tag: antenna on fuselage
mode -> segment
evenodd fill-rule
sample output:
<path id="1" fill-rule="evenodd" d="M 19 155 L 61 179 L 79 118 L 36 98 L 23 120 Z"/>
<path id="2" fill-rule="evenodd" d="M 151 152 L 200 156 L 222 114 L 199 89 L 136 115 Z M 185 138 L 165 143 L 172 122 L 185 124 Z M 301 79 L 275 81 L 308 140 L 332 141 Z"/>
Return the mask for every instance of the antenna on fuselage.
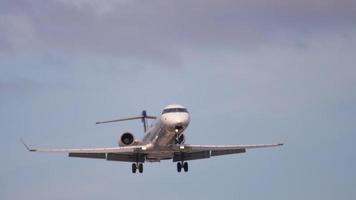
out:
<path id="1" fill-rule="evenodd" d="M 147 123 L 147 119 L 156 119 L 156 117 L 154 116 L 148 116 L 146 111 L 144 110 L 143 109 L 141 116 L 137 116 L 125 118 L 112 120 L 104 121 L 100 121 L 95 123 L 97 124 L 110 123 L 124 121 L 132 120 L 141 119 L 142 122 L 144 127 L 144 132 L 146 132 L 148 127 Z"/>

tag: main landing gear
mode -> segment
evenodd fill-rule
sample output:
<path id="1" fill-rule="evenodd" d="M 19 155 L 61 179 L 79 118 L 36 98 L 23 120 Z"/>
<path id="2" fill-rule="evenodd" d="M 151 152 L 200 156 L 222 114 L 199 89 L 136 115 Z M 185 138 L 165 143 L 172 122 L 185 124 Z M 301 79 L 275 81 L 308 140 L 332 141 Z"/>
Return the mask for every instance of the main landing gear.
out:
<path id="1" fill-rule="evenodd" d="M 181 172 L 182 168 L 184 169 L 184 172 L 188 172 L 188 164 L 189 163 L 185 162 L 181 161 L 183 162 L 177 162 L 177 171 L 180 172 Z"/>
<path id="2" fill-rule="evenodd" d="M 143 171 L 143 164 L 141 163 L 133 163 L 132 166 L 132 173 L 136 173 L 136 172 L 138 168 L 139 173 L 142 173 Z"/>

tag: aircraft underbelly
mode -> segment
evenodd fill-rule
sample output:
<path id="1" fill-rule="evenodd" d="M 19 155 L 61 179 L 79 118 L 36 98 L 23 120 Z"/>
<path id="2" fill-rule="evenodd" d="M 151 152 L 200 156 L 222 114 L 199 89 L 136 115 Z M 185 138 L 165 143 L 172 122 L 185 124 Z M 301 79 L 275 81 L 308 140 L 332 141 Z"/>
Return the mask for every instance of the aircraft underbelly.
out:
<path id="1" fill-rule="evenodd" d="M 173 153 L 171 152 L 160 152 L 158 153 L 151 153 L 147 154 L 146 159 L 149 162 L 159 162 L 161 160 L 172 159 L 173 157 Z"/>
<path id="2" fill-rule="evenodd" d="M 155 145 L 158 146 L 166 146 L 172 144 L 176 137 L 176 134 L 174 132 L 170 132 L 164 129 L 161 129 L 159 135 L 159 136 L 155 142 Z"/>
<path id="3" fill-rule="evenodd" d="M 162 127 L 155 136 L 159 136 L 154 140 L 153 144 L 154 146 L 146 156 L 146 160 L 149 162 L 159 162 L 160 160 L 171 159 L 173 158 L 173 152 L 168 149 L 167 150 L 167 146 L 172 145 L 176 137 L 176 133 L 168 131 L 164 128 Z"/>

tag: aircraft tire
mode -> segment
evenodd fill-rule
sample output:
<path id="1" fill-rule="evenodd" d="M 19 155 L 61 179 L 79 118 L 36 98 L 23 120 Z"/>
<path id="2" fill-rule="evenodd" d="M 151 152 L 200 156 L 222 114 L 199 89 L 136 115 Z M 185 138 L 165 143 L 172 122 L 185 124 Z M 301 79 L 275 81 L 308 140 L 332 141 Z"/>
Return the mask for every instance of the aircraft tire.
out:
<path id="1" fill-rule="evenodd" d="M 136 163 L 133 163 L 132 166 L 132 173 L 136 173 L 137 169 L 137 167 Z"/>
<path id="2" fill-rule="evenodd" d="M 187 172 L 188 172 L 188 162 L 184 162 L 183 165 L 184 171 Z"/>
<path id="3" fill-rule="evenodd" d="M 139 173 L 143 173 L 143 164 L 141 163 L 139 163 L 138 166 Z"/>
<path id="4" fill-rule="evenodd" d="M 182 166 L 181 162 L 177 162 L 177 171 L 180 172 L 181 172 L 182 168 Z"/>

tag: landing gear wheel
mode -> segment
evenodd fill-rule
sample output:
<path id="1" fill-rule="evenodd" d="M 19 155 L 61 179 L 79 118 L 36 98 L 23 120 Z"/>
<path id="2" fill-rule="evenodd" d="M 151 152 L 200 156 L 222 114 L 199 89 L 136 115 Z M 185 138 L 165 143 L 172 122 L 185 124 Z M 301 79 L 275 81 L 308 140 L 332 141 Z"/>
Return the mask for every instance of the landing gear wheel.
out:
<path id="1" fill-rule="evenodd" d="M 137 167 L 136 163 L 133 163 L 132 166 L 132 173 L 136 173 Z"/>
<path id="2" fill-rule="evenodd" d="M 187 172 L 188 172 L 188 164 L 189 163 L 185 162 L 183 164 L 184 171 Z"/>
<path id="3" fill-rule="evenodd" d="M 180 172 L 181 172 L 182 168 L 182 166 L 181 162 L 177 162 L 177 171 Z"/>
<path id="4" fill-rule="evenodd" d="M 143 173 L 143 164 L 141 163 L 139 163 L 138 166 L 139 173 Z"/>

